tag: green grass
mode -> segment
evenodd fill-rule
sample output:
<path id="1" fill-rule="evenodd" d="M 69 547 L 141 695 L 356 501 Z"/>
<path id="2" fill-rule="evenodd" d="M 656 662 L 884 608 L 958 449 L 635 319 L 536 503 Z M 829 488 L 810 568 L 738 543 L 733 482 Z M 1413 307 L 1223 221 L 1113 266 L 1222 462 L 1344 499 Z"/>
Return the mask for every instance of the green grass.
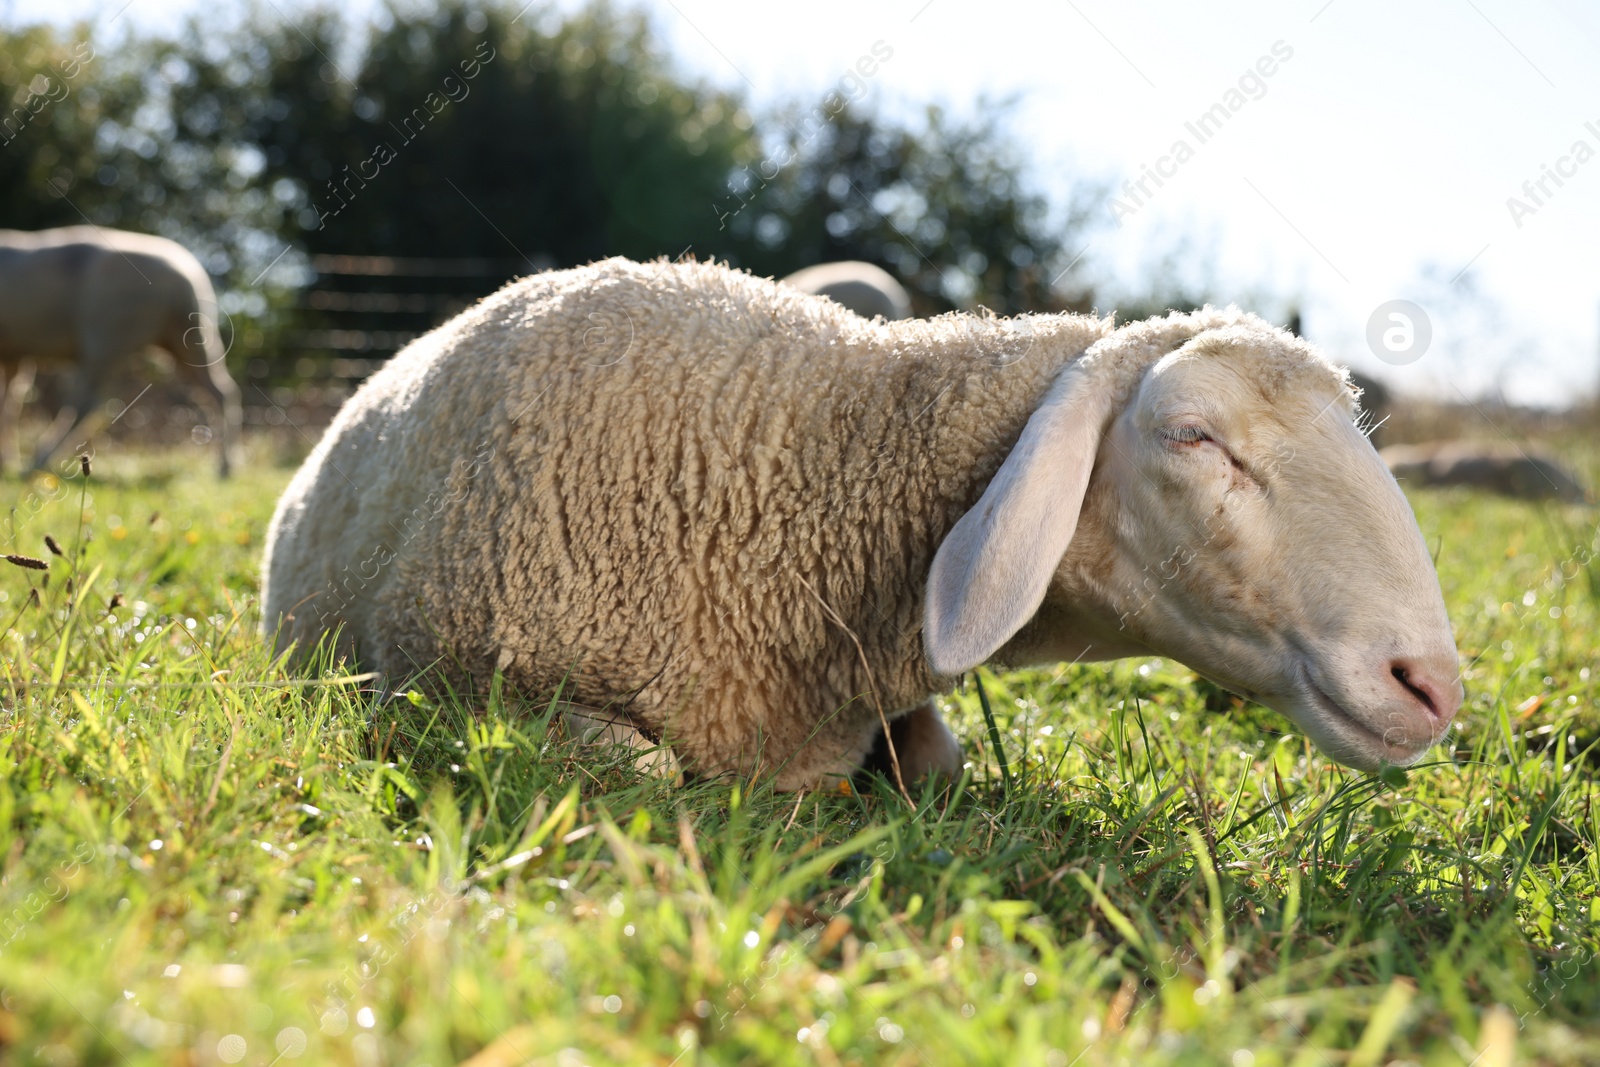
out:
<path id="1" fill-rule="evenodd" d="M 578 753 L 550 721 L 544 694 L 526 700 L 497 688 L 472 706 L 378 702 L 335 666 L 309 676 L 285 672 L 255 635 L 258 552 L 273 502 L 289 471 L 258 466 L 219 485 L 190 452 L 101 457 L 93 474 L 41 492 L 12 480 L 4 550 L 49 559 L 48 572 L 0 566 L 0 1059 L 53 1064 L 716 1064 L 1423 1064 L 1593 1063 L 1600 1058 L 1600 869 L 1593 746 L 1600 723 L 1600 601 L 1592 515 L 1451 493 L 1417 498 L 1468 667 L 1469 700 L 1455 744 L 1426 766 L 1376 779 L 1335 768 L 1275 716 L 1204 688 L 1184 667 L 1158 659 L 985 679 L 1012 779 L 1008 792 L 974 691 L 948 698 L 973 769 L 959 789 L 916 793 L 914 811 L 881 780 L 851 794 L 776 795 L 760 784 L 704 783 L 680 789 L 634 773 L 628 760 Z"/>

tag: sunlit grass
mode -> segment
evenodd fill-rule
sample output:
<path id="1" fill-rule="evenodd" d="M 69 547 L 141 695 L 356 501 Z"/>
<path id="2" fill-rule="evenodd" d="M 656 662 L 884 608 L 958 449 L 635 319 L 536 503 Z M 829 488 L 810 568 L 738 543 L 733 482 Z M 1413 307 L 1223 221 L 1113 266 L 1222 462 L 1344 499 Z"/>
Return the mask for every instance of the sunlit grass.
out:
<path id="1" fill-rule="evenodd" d="M 1593 583 L 1594 516 L 1453 493 L 1415 501 L 1438 562 L 1468 675 L 1469 703 L 1453 742 L 1424 767 L 1378 779 L 1336 769 L 1269 711 L 1239 706 L 1172 662 L 1144 660 L 984 679 L 1012 780 L 1007 793 L 974 690 L 948 699 L 973 767 L 960 789 L 913 791 L 914 811 L 883 781 L 847 794 L 777 795 L 761 784 L 701 783 L 679 788 L 636 774 L 629 759 L 578 752 L 550 720 L 548 694 L 513 694 L 496 685 L 474 704 L 381 700 L 340 664 L 290 674 L 256 637 L 256 567 L 267 518 L 289 471 L 259 468 L 219 485 L 189 453 L 100 458 L 92 475 L 34 489 L 13 480 L 4 551 L 47 561 L 45 572 L 0 563 L 0 864 L 0 1048 L 15 1063 L 486 1064 L 1044 1063 L 1327 1064 L 1593 1062 L 1600 1056 L 1594 743 L 1600 718 L 1600 594 Z"/>

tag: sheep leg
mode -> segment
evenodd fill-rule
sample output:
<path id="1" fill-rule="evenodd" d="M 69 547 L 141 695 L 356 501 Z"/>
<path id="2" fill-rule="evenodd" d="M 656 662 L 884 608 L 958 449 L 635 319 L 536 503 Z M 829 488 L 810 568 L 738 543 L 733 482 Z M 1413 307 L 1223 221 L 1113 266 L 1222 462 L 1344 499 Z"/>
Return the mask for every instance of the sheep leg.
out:
<path id="1" fill-rule="evenodd" d="M 890 722 L 889 737 L 900 765 L 900 771 L 907 783 L 934 774 L 958 779 L 964 767 L 964 755 L 960 745 L 939 713 L 936 701 L 932 699 Z"/>
<path id="2" fill-rule="evenodd" d="M 875 716 L 856 727 L 810 738 L 801 749 L 779 764 L 773 785 L 778 792 L 819 789 L 826 791 L 848 791 L 850 782 L 862 769 L 883 731 Z"/>
<path id="3" fill-rule="evenodd" d="M 648 740 L 624 714 L 564 702 L 560 708 L 564 724 L 569 734 L 585 746 L 621 746 L 639 753 L 633 762 L 636 769 L 650 776 L 670 779 L 677 783 L 683 780 L 677 759 L 669 747 Z"/>
<path id="4" fill-rule="evenodd" d="M 0 365 L 0 473 L 16 469 L 19 461 L 18 430 L 25 398 L 33 382 L 34 369 L 31 363 L 18 362 Z"/>
<path id="5" fill-rule="evenodd" d="M 198 326 L 185 326 L 162 340 L 161 346 L 173 355 L 178 373 L 192 393 L 199 397 L 217 441 L 219 450 L 219 477 L 229 478 L 235 458 L 236 445 L 242 421 L 240 390 L 225 368 L 219 342 L 206 340 L 209 332 Z"/>
<path id="6" fill-rule="evenodd" d="M 98 417 L 99 381 L 88 368 L 80 368 L 75 375 L 65 404 L 43 436 L 31 464 L 30 472 L 44 469 L 67 441 Z"/>

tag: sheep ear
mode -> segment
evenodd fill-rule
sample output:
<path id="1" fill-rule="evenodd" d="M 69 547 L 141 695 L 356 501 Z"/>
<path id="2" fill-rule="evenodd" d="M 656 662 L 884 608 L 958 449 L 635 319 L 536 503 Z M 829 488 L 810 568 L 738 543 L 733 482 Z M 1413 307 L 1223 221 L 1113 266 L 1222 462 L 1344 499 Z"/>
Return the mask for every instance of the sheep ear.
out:
<path id="1" fill-rule="evenodd" d="M 924 633 L 925 647 L 931 669 L 938 675 L 956 675 L 983 663 L 1029 621 L 1044 599 L 1052 575 L 1073 537 L 1111 403 L 1110 391 L 1094 381 L 1081 361 L 1062 372 L 1029 420 L 1021 436 L 977 503 L 953 527 L 936 552 L 927 583 Z"/>

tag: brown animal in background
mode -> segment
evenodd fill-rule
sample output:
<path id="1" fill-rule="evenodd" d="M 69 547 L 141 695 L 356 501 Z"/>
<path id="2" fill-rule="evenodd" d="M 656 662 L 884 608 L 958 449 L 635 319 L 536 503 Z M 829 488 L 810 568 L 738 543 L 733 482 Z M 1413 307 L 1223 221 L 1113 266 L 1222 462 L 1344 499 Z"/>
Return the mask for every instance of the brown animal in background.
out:
<path id="1" fill-rule="evenodd" d="M 1472 487 L 1520 499 L 1556 499 L 1571 503 L 1587 503 L 1589 496 L 1577 477 L 1549 456 L 1508 445 L 1502 446 L 1460 441 L 1437 441 L 1420 444 L 1396 445 L 1383 449 L 1380 454 L 1398 480 L 1407 485 Z"/>
<path id="2" fill-rule="evenodd" d="M 39 470 L 94 416 L 106 378 L 149 345 L 172 354 L 180 377 L 201 397 L 219 437 L 221 475 L 228 475 L 241 417 L 239 389 L 224 367 L 225 352 L 217 324 L 217 301 L 209 278 L 198 260 L 179 244 L 161 237 L 83 226 L 31 232 L 0 230 L 0 467 L 15 463 L 16 425 L 36 364 L 64 366 L 74 371 L 66 403 L 42 438 L 30 469 Z"/>

